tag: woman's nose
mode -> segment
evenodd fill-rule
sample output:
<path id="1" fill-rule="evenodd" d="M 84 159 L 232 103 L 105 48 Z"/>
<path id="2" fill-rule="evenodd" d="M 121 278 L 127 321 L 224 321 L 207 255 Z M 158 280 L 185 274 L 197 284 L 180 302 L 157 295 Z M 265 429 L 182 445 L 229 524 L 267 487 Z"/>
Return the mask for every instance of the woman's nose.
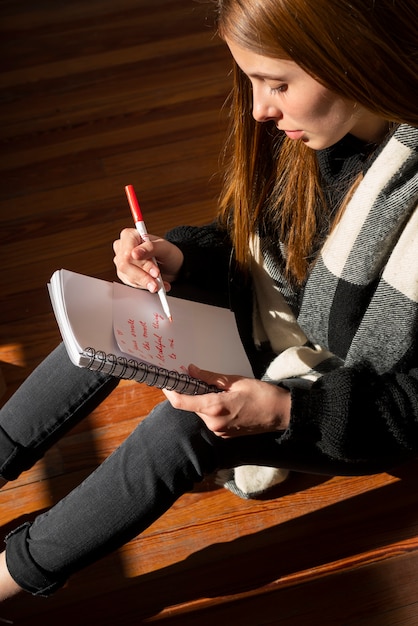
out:
<path id="1" fill-rule="evenodd" d="M 282 114 L 275 101 L 274 103 L 272 94 L 266 92 L 259 88 L 257 89 L 253 88 L 253 109 L 252 113 L 255 120 L 259 122 L 265 122 L 271 120 L 281 120 Z"/>

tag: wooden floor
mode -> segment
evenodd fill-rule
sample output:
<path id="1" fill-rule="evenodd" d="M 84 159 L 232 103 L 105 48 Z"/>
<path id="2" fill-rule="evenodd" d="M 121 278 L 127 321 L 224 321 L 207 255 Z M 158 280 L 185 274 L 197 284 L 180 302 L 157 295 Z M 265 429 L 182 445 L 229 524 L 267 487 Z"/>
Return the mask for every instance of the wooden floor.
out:
<path id="1" fill-rule="evenodd" d="M 0 365 L 6 386 L 2 403 L 60 340 L 45 287 L 53 271 L 61 267 L 113 280 L 112 242 L 131 220 L 122 187 L 135 184 L 151 232 L 160 234 L 179 223 L 202 224 L 213 217 L 220 181 L 217 162 L 226 126 L 226 111 L 221 109 L 230 87 L 230 64 L 226 49 L 213 34 L 205 3 L 188 0 L 71 0 L 0 0 L 1 92 L 0 100 L 1 168 L 0 224 L 1 250 Z M 412 626 L 418 623 L 418 494 L 415 466 L 397 472 L 362 478 L 321 478 L 295 474 L 265 500 L 243 501 L 209 480 L 177 503 L 169 513 L 124 548 L 72 578 L 66 587 L 51 599 L 32 598 L 28 593 L 0 607 L 0 622 L 27 626 L 140 625 L 144 624 L 246 626 L 276 625 L 293 626 Z M 30 471 L 0 492 L 0 519 L 2 534 L 53 504 L 105 458 L 161 398 L 160 392 L 125 381 L 90 418 L 61 441 Z"/>

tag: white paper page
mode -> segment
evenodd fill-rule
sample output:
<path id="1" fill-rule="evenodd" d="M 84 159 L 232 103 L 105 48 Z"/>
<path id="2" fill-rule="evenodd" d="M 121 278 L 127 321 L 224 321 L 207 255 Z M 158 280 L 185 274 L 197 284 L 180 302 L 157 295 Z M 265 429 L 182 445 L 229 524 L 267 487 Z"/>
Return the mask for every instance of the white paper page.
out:
<path id="1" fill-rule="evenodd" d="M 49 284 L 49 289 L 54 310 L 61 333 L 72 361 L 78 365 L 90 359 L 79 356 L 87 347 L 118 355 L 119 351 L 113 334 L 112 317 L 112 306 L 113 286 L 111 282 L 106 281 L 65 270 L 61 270 L 54 273 Z"/>
<path id="2" fill-rule="evenodd" d="M 113 293 L 113 321 L 115 337 L 121 351 L 140 359 L 170 370 L 187 373 L 188 364 L 193 363 L 203 369 L 228 374 L 238 374 L 253 377 L 252 371 L 239 337 L 233 313 L 226 309 L 206 305 L 168 296 L 169 304 L 173 319 L 172 323 L 164 316 L 158 296 L 145 291 L 139 291 L 114 282 Z"/>

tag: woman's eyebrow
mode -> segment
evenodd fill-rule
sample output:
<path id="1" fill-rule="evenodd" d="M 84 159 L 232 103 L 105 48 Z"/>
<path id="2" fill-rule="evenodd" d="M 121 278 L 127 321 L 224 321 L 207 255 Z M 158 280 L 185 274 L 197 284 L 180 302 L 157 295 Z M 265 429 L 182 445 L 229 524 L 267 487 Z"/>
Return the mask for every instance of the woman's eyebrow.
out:
<path id="1" fill-rule="evenodd" d="M 251 72 L 247 74 L 249 77 L 256 78 L 266 79 L 268 80 L 284 82 L 286 79 L 278 75 L 275 75 L 268 73 L 256 71 L 255 72 Z"/>

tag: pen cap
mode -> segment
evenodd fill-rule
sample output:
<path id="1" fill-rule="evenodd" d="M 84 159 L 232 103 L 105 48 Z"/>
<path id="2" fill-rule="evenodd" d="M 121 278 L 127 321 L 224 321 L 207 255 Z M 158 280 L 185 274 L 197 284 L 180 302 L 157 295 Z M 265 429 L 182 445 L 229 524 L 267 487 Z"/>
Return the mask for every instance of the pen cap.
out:
<path id="1" fill-rule="evenodd" d="M 125 186 L 125 190 L 128 201 L 133 218 L 135 223 L 143 221 L 142 213 L 135 193 L 134 189 L 132 185 Z"/>

